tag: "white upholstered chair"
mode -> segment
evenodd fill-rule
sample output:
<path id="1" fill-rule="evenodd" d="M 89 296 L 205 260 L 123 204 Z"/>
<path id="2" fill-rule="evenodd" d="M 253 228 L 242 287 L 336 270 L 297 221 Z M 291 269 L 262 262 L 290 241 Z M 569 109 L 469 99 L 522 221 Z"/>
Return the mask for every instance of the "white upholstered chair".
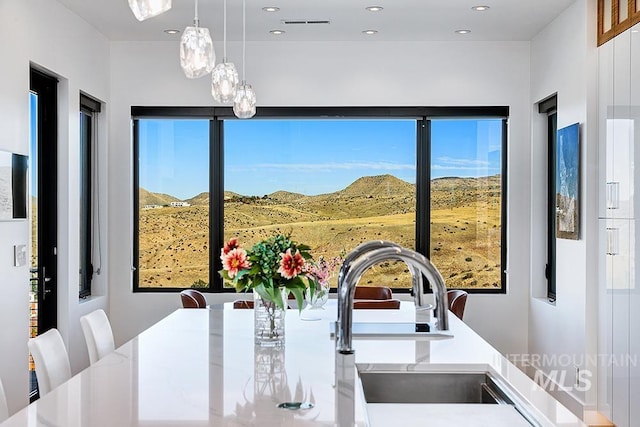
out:
<path id="1" fill-rule="evenodd" d="M 8 418 L 8 408 L 6 398 L 2 383 L 0 380 L 0 423 L 1 423 Z"/>
<path id="2" fill-rule="evenodd" d="M 63 340 L 58 330 L 54 328 L 36 337 L 29 340 L 28 347 L 34 361 L 40 398 L 52 390 L 64 382 L 71 378 L 71 373 L 69 359 Z"/>
<path id="3" fill-rule="evenodd" d="M 112 330 L 108 319 L 105 312 L 101 309 L 98 309 L 80 318 L 81 325 L 87 346 L 91 365 L 96 362 L 106 355 L 114 351 L 115 347 Z"/>

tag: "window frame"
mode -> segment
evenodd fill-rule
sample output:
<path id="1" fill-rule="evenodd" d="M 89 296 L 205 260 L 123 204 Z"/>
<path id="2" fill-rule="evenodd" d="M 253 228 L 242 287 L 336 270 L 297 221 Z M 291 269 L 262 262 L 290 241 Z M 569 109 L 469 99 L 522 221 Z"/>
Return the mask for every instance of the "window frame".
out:
<path id="1" fill-rule="evenodd" d="M 95 176 L 95 165 L 94 158 L 97 151 L 97 139 L 96 141 L 98 115 L 101 111 L 101 103 L 87 95 L 80 93 L 79 104 L 80 136 L 79 140 L 80 174 L 79 180 L 81 184 L 80 195 L 80 215 L 79 222 L 80 257 L 79 298 L 85 298 L 91 295 L 92 291 L 91 286 L 94 274 L 93 259 L 94 227 L 93 214 L 97 213 L 97 209 L 93 204 L 94 200 Z"/>
<path id="2" fill-rule="evenodd" d="M 416 137 L 416 251 L 430 257 L 430 214 L 431 138 L 431 119 L 471 119 L 493 118 L 502 120 L 501 183 L 501 287 L 494 289 L 463 289 L 469 293 L 506 294 L 507 232 L 507 131 L 509 106 L 475 106 L 471 107 L 260 107 L 253 119 L 356 119 L 377 118 L 382 120 L 388 118 L 415 119 L 417 128 Z M 224 243 L 224 120 L 238 120 L 230 107 L 156 107 L 131 106 L 133 148 L 133 292 L 179 292 L 185 288 L 148 288 L 139 286 L 139 128 L 138 123 L 140 119 L 186 119 L 209 119 L 210 124 L 209 143 L 209 191 L 210 195 L 209 216 L 209 248 L 221 248 Z M 216 293 L 236 292 L 234 288 L 225 288 L 217 272 L 222 269 L 220 257 L 215 250 L 209 249 L 209 287 L 200 290 Z M 410 289 L 394 288 L 394 292 L 409 293 Z"/>
<path id="3" fill-rule="evenodd" d="M 555 196 L 556 190 L 556 161 L 557 139 L 557 95 L 553 95 L 538 104 L 538 112 L 547 116 L 547 139 L 546 143 L 547 147 L 547 261 L 545 267 L 545 277 L 547 281 L 547 298 L 549 302 L 555 303 L 556 299 L 556 204 Z"/>

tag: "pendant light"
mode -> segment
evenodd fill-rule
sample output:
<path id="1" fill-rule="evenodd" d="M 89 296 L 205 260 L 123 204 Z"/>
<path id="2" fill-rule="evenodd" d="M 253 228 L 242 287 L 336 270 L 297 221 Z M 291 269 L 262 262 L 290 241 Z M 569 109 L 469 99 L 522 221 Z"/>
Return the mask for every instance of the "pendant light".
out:
<path id="1" fill-rule="evenodd" d="M 256 98 L 255 93 L 251 85 L 247 84 L 245 79 L 246 65 L 246 0 L 243 0 L 243 50 L 242 54 L 243 58 L 242 76 L 243 76 L 242 84 L 237 88 L 233 107 L 234 114 L 239 118 L 252 118 L 256 113 Z"/>
<path id="2" fill-rule="evenodd" d="M 163 13 L 172 8 L 172 0 L 128 0 L 129 5 L 136 18 L 140 21 L 143 21 L 147 19 Z"/>
<path id="3" fill-rule="evenodd" d="M 195 10 L 194 27 L 188 26 L 185 30 L 181 38 L 180 47 L 180 60 L 181 66 L 187 78 L 198 78 L 210 73 L 214 67 L 215 61 L 215 54 L 212 40 L 208 28 L 202 28 L 199 26 L 198 11 L 198 0 L 195 0 Z"/>
<path id="4" fill-rule="evenodd" d="M 223 17 L 224 21 L 223 26 L 223 58 L 222 62 L 216 65 L 212 72 L 212 95 L 215 100 L 222 103 L 229 103 L 233 101 L 238 84 L 238 73 L 233 63 L 227 62 L 227 43 L 226 39 L 227 33 L 227 0 L 224 0 L 223 7 Z"/>

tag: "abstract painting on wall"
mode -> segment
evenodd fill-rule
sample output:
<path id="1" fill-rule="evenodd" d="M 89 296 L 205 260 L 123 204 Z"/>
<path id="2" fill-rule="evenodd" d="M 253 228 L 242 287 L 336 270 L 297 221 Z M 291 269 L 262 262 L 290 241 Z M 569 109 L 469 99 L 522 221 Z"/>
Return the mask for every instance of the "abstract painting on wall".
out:
<path id="1" fill-rule="evenodd" d="M 556 238 L 579 240 L 579 216 L 580 205 L 579 201 L 580 171 L 579 163 L 580 155 L 579 132 L 579 122 L 558 130 L 557 136 L 556 167 Z"/>

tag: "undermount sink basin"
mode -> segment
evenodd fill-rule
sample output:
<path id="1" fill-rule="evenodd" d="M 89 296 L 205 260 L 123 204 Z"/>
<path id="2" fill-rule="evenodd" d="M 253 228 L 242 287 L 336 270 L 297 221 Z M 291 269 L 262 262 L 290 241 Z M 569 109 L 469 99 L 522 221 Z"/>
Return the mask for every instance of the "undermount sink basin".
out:
<path id="1" fill-rule="evenodd" d="M 366 403 L 469 403 L 512 404 L 512 402 L 496 384 L 488 373 L 416 372 L 363 371 L 359 373 L 362 383 Z"/>

